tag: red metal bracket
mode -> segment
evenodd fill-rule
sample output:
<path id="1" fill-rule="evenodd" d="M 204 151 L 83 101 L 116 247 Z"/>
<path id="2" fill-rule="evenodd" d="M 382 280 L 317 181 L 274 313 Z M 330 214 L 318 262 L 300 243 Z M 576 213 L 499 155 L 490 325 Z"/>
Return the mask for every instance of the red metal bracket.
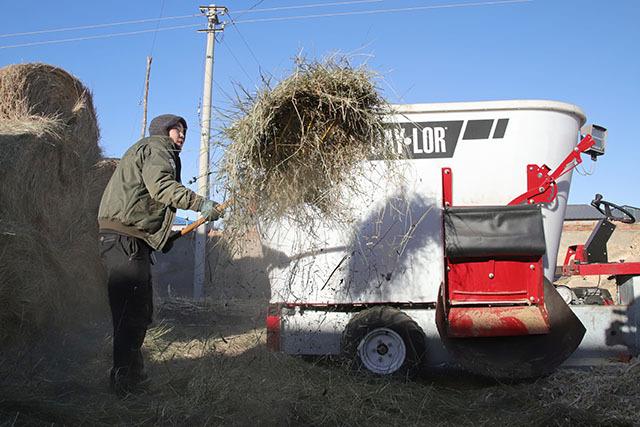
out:
<path id="1" fill-rule="evenodd" d="M 584 251 L 584 245 L 572 245 L 567 248 L 567 253 L 564 258 L 564 262 L 562 264 L 563 268 L 569 265 L 573 256 L 574 258 L 574 262 L 587 262 L 587 257 Z"/>
<path id="2" fill-rule="evenodd" d="M 621 276 L 625 275 L 632 276 L 640 275 L 640 262 L 635 262 L 601 263 L 583 264 L 575 262 L 565 266 L 563 266 L 563 275 L 579 275 L 583 276 L 596 275 L 602 275 Z"/>
<path id="3" fill-rule="evenodd" d="M 567 248 L 567 252 L 562 267 L 562 274 L 565 276 L 579 275 L 583 276 L 594 275 L 640 275 L 640 262 L 631 262 L 627 263 L 623 262 L 613 263 L 588 263 L 584 245 L 572 245 Z"/>
<path id="4" fill-rule="evenodd" d="M 279 304 L 269 304 L 268 311 L 266 319 L 267 339 L 267 349 L 275 352 L 280 350 L 280 340 L 281 318 L 281 312 L 282 306 Z"/>
<path id="5" fill-rule="evenodd" d="M 443 207 L 447 207 L 452 206 L 452 172 L 451 168 L 446 167 L 442 169 L 442 185 L 443 203 Z"/>
<path id="6" fill-rule="evenodd" d="M 527 184 L 528 190 L 508 203 L 510 205 L 516 205 L 524 203 L 532 204 L 537 203 L 548 203 L 554 201 L 557 195 L 557 186 L 556 181 L 563 175 L 570 171 L 582 162 L 581 155 L 595 144 L 595 140 L 590 135 L 586 135 L 573 150 L 553 172 L 549 175 L 550 168 L 545 165 L 539 166 L 531 164 L 527 166 Z"/>
<path id="7" fill-rule="evenodd" d="M 571 275 L 571 265 L 577 263 L 583 263 L 587 261 L 586 253 L 585 255 L 584 250 L 584 245 L 572 245 L 567 248 L 567 252 L 562 267 L 563 275 Z M 571 261 L 573 257 L 573 262 Z"/>

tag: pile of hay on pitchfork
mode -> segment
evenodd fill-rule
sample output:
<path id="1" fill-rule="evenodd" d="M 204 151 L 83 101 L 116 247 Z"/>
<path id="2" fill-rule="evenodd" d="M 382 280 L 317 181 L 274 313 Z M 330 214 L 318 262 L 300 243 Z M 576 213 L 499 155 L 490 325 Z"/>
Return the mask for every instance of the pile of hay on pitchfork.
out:
<path id="1" fill-rule="evenodd" d="M 358 189 L 358 166 L 366 159 L 392 159 L 395 155 L 390 144 L 383 144 L 385 132 L 384 113 L 389 106 L 378 92 L 374 82 L 375 74 L 363 66 L 353 68 L 346 59 L 336 57 L 327 60 L 311 62 L 299 59 L 292 74 L 272 88 L 267 84 L 254 95 L 249 96 L 240 102 L 239 114 L 225 132 L 231 142 L 226 151 L 222 168 L 226 178 L 229 194 L 236 202 L 226 224 L 227 228 L 242 225 L 253 211 L 265 219 L 291 218 L 302 224 L 310 224 L 320 215 L 326 218 L 340 218 L 346 209 L 343 198 L 345 192 Z"/>

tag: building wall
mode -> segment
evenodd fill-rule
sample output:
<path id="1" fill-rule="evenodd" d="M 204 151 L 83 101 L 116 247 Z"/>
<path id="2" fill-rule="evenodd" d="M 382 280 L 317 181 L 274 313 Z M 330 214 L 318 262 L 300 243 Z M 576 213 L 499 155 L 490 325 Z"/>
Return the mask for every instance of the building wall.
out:
<path id="1" fill-rule="evenodd" d="M 205 291 L 205 296 L 217 301 L 248 300 L 259 303 L 267 303 L 270 295 L 269 282 L 267 274 L 269 266 L 263 255 L 263 249 L 257 231 L 252 229 L 238 244 L 232 252 L 219 234 L 213 233 L 209 236 L 207 246 L 207 261 Z M 195 233 L 191 233 L 186 236 L 179 238 L 168 254 L 156 253 L 157 261 L 152 270 L 154 288 L 158 296 L 189 297 L 193 296 L 194 253 Z"/>

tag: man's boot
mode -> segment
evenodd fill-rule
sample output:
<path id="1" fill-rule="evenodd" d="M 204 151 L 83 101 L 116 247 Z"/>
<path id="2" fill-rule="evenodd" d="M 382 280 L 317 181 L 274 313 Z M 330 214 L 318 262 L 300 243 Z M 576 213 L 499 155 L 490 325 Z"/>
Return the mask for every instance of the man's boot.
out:
<path id="1" fill-rule="evenodd" d="M 120 397 L 123 397 L 130 393 L 131 393 L 131 385 L 129 379 L 129 375 L 128 368 L 124 367 L 117 368 L 112 368 L 110 372 L 110 390 Z"/>

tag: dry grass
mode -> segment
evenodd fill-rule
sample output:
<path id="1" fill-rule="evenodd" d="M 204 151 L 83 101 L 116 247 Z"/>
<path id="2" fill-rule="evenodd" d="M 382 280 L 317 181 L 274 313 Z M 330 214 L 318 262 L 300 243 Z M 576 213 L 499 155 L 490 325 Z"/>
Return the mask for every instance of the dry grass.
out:
<path id="1" fill-rule="evenodd" d="M 345 192 L 359 190 L 359 178 L 363 172 L 357 167 L 362 161 L 372 158 L 394 159 L 390 144 L 383 144 L 384 131 L 383 114 L 388 105 L 377 92 L 373 79 L 375 75 L 364 67 L 353 68 L 345 58 L 333 57 L 322 62 L 309 62 L 299 58 L 291 75 L 272 88 L 267 84 L 255 94 L 239 102 L 237 117 L 225 131 L 231 142 L 225 152 L 222 169 L 229 194 L 235 201 L 225 225 L 228 230 L 241 229 L 240 236 L 255 223 L 254 212 L 265 222 L 286 217 L 311 229 L 320 217 L 341 219 L 348 215 L 348 207 L 343 203 Z"/>
<path id="2" fill-rule="evenodd" d="M 90 95 L 81 83 L 63 70 L 43 64 L 22 64 L 0 68 L 0 201 L 0 255 L 4 261 L 0 264 L 0 342 L 39 334 L 46 330 L 82 322 L 94 315 L 105 315 L 106 302 L 105 279 L 98 252 L 96 214 L 100 196 L 106 183 L 104 168 L 95 165 L 100 156 L 97 125 Z"/>
<path id="3" fill-rule="evenodd" d="M 107 392 L 107 379 L 110 349 L 106 325 L 81 333 L 55 337 L 49 345 L 26 346 L 0 359 L 0 422 L 39 425 L 47 423 L 105 425 L 340 425 L 356 426 L 377 425 L 537 425 L 631 425 L 640 422 L 640 397 L 636 392 L 640 374 L 640 365 L 634 364 L 608 369 L 576 370 L 561 369 L 549 377 L 526 383 L 502 384 L 454 372 L 426 373 L 413 383 L 354 374 L 339 362 L 298 358 L 266 352 L 264 331 L 259 324 L 238 322 L 236 315 L 251 319 L 257 313 L 214 306 L 197 306 L 173 300 L 170 305 L 161 307 L 159 324 L 151 329 L 144 346 L 152 381 L 145 392 L 121 400 Z M 190 313 L 178 322 L 172 320 L 184 310 Z"/>
<path id="4" fill-rule="evenodd" d="M 68 146 L 51 137 L 37 137 L 27 134 L 15 136 L 0 135 L 0 199 L 4 202 L 0 206 L 0 255 L 4 261 L 0 265 L 0 342 L 18 335 L 35 333 L 57 325 L 73 323 L 92 312 L 103 313 L 106 297 L 103 284 L 105 279 L 98 253 L 95 196 L 97 189 L 89 171 L 85 170 L 80 160 Z"/>
<path id="5" fill-rule="evenodd" d="M 90 169 L 86 171 L 85 178 L 87 186 L 89 190 L 86 214 L 91 218 L 97 218 L 99 207 L 104 190 L 118 164 L 119 160 L 111 158 L 105 158 L 92 165 Z"/>
<path id="6" fill-rule="evenodd" d="M 6 66 L 0 69 L 0 122 L 4 122 L 0 129 L 14 129 L 21 127 L 23 131 L 40 135 L 44 132 L 55 135 L 62 141 L 73 146 L 72 148 L 85 163 L 92 164 L 99 160 L 101 154 L 97 142 L 99 138 L 99 130 L 91 94 L 87 88 L 77 79 L 64 70 L 50 65 L 39 63 L 27 63 Z"/>

